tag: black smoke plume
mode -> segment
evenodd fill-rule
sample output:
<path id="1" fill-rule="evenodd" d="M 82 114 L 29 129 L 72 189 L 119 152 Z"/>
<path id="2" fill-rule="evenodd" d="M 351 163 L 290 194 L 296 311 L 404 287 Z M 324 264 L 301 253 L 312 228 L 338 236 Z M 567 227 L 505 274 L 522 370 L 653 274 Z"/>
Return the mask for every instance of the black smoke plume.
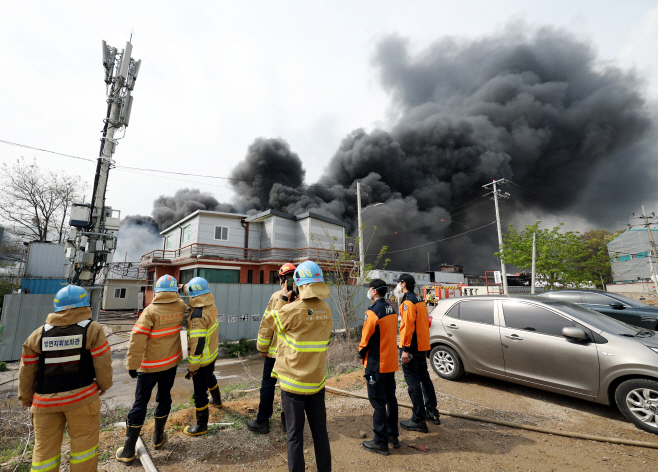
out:
<path id="1" fill-rule="evenodd" d="M 486 192 L 481 185 L 505 177 L 527 190 L 508 189 L 513 196 L 502 209 L 503 219 L 530 214 L 531 223 L 545 215 L 571 215 L 579 207 L 614 215 L 625 214 L 640 201 L 657 197 L 647 147 L 655 135 L 638 79 L 633 73 L 599 62 L 592 47 L 568 34 L 554 29 L 541 29 L 532 33 L 512 31 L 472 41 L 443 38 L 416 55 L 410 53 L 407 41 L 394 35 L 380 42 L 373 59 L 383 86 L 392 96 L 392 111 L 399 117 L 390 130 L 353 131 L 343 141 L 317 184 L 305 185 L 303 163 L 282 139 L 258 139 L 249 149 L 247 157 L 233 170 L 234 186 L 238 198 L 232 205 L 219 203 L 211 197 L 187 189 L 156 200 L 153 215 L 161 229 L 198 208 L 249 211 L 271 208 L 292 213 L 312 211 L 345 221 L 353 234 L 356 228 L 355 180 L 361 180 L 365 193 L 363 204 L 385 203 L 364 212 L 365 224 L 378 227 L 368 252 L 375 253 L 383 245 L 388 245 L 393 269 L 426 270 L 429 256 L 431 264 L 442 262 L 463 264 L 473 271 L 496 267 L 492 254 L 497 246 L 494 225 L 438 244 L 426 243 L 466 232 L 494 220 L 493 203 L 480 197 Z M 597 220 L 589 213 L 579 214 L 597 227 L 615 227 L 613 219 Z"/>

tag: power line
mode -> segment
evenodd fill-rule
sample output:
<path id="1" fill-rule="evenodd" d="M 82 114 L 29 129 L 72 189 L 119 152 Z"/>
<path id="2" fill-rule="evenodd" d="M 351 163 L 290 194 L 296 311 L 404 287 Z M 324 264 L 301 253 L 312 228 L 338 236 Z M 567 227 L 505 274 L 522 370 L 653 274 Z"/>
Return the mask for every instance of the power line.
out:
<path id="1" fill-rule="evenodd" d="M 402 249 L 391 251 L 386 251 L 385 255 L 386 254 L 396 253 L 414 249 L 441 242 L 455 238 L 487 227 L 497 223 L 494 220 L 493 222 L 483 225 L 477 228 L 472 229 L 449 237 L 419 245 Z M 366 254 L 371 256 L 375 256 L 379 254 Z"/>
<path id="2" fill-rule="evenodd" d="M 22 144 L 18 143 L 11 142 L 3 140 L 0 140 L 0 143 L 2 143 L 10 145 L 39 151 L 72 158 L 92 162 L 96 162 L 96 160 L 94 159 L 85 158 L 76 156 L 43 149 Z"/>

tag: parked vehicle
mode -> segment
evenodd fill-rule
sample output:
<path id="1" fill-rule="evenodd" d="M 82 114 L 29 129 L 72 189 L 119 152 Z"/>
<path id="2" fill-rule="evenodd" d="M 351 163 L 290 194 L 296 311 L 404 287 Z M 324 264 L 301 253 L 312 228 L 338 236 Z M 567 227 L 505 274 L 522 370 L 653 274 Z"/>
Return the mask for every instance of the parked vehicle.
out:
<path id="1" fill-rule="evenodd" d="M 557 290 L 537 294 L 541 297 L 547 297 L 553 300 L 560 300 L 569 302 L 584 306 L 628 324 L 653 330 L 658 330 L 658 307 L 647 305 L 637 300 L 621 295 L 615 293 L 598 290 Z"/>
<path id="2" fill-rule="evenodd" d="M 491 377 L 609 405 L 616 404 L 624 416 L 641 429 L 658 435 L 658 338 L 655 331 L 634 327 L 579 305 L 540 297 L 512 297 L 502 295 L 440 300 L 432 313 L 433 322 L 430 328 L 431 353 L 430 362 L 435 372 L 443 379 L 456 380 L 466 372 Z"/>

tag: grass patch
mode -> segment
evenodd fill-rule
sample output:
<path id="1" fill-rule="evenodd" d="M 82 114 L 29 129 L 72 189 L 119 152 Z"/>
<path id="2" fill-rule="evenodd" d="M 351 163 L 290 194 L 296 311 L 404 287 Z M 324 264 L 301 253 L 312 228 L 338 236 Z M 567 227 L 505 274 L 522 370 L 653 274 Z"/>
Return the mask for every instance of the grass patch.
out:
<path id="1" fill-rule="evenodd" d="M 244 337 L 242 337 L 237 343 L 230 341 L 225 341 L 219 344 L 219 348 L 220 347 L 226 348 L 227 352 L 226 356 L 222 356 L 222 358 L 235 358 L 242 357 L 254 354 L 258 352 L 256 346 L 256 340 L 250 340 Z"/>
<path id="2" fill-rule="evenodd" d="M 103 462 L 113 457 L 113 455 L 111 451 L 106 451 L 101 454 L 100 453 L 98 460 L 100 461 L 98 462 Z"/>
<path id="3" fill-rule="evenodd" d="M 0 372 L 5 372 L 9 370 L 7 366 L 6 362 L 0 362 Z"/>
<path id="4" fill-rule="evenodd" d="M 246 428 L 248 417 L 232 411 L 227 410 L 222 421 L 222 422 L 235 423 L 228 428 L 235 430 L 241 430 Z"/>

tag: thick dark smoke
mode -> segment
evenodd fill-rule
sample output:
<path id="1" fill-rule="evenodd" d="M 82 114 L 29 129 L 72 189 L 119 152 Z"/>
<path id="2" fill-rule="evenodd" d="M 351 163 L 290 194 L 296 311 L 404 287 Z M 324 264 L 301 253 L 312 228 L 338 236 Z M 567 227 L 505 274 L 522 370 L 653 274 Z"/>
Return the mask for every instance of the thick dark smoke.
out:
<path id="1" fill-rule="evenodd" d="M 197 191 L 182 190 L 174 196 L 156 199 L 153 215 L 161 229 L 199 208 L 214 209 L 233 208 L 243 212 L 271 208 L 296 214 L 309 210 L 345 221 L 355 231 L 356 211 L 355 182 L 360 179 L 365 193 L 363 205 L 379 202 L 385 203 L 364 212 L 366 225 L 379 227 L 367 252 L 375 254 L 382 245 L 388 245 L 393 269 L 426 270 L 428 261 L 465 264 L 472 272 L 494 267 L 493 253 L 497 245 L 493 226 L 437 244 L 424 245 L 494 221 L 493 204 L 485 198 L 466 205 L 486 193 L 481 185 L 503 177 L 548 198 L 508 189 L 514 195 L 503 208 L 503 219 L 530 213 L 533 221 L 545 215 L 572 214 L 575 205 L 610 214 L 626 214 L 637 201 L 655 198 L 656 191 L 647 172 L 649 156 L 645 143 L 655 135 L 638 80 L 632 73 L 599 63 L 591 46 L 555 29 L 542 29 L 532 34 L 510 32 L 473 41 L 443 38 L 414 57 L 405 39 L 390 37 L 378 44 L 373 60 L 399 118 L 391 130 L 355 131 L 346 136 L 316 185 L 304 185 L 304 170 L 299 158 L 282 139 L 259 139 L 250 147 L 246 159 L 233 170 L 232 177 L 248 181 L 233 183 L 238 197 L 233 205 L 223 204 Z M 614 222 L 591 220 L 594 227 L 612 227 Z M 394 252 L 411 246 L 421 246 L 414 250 Z"/>
<path id="2" fill-rule="evenodd" d="M 197 189 L 189 189 L 185 188 L 177 190 L 173 196 L 161 196 L 154 201 L 153 218 L 157 223 L 158 227 L 162 230 L 172 225 L 181 219 L 197 210 L 204 210 L 229 212 L 234 211 L 233 205 L 218 202 L 211 194 L 204 193 Z"/>

